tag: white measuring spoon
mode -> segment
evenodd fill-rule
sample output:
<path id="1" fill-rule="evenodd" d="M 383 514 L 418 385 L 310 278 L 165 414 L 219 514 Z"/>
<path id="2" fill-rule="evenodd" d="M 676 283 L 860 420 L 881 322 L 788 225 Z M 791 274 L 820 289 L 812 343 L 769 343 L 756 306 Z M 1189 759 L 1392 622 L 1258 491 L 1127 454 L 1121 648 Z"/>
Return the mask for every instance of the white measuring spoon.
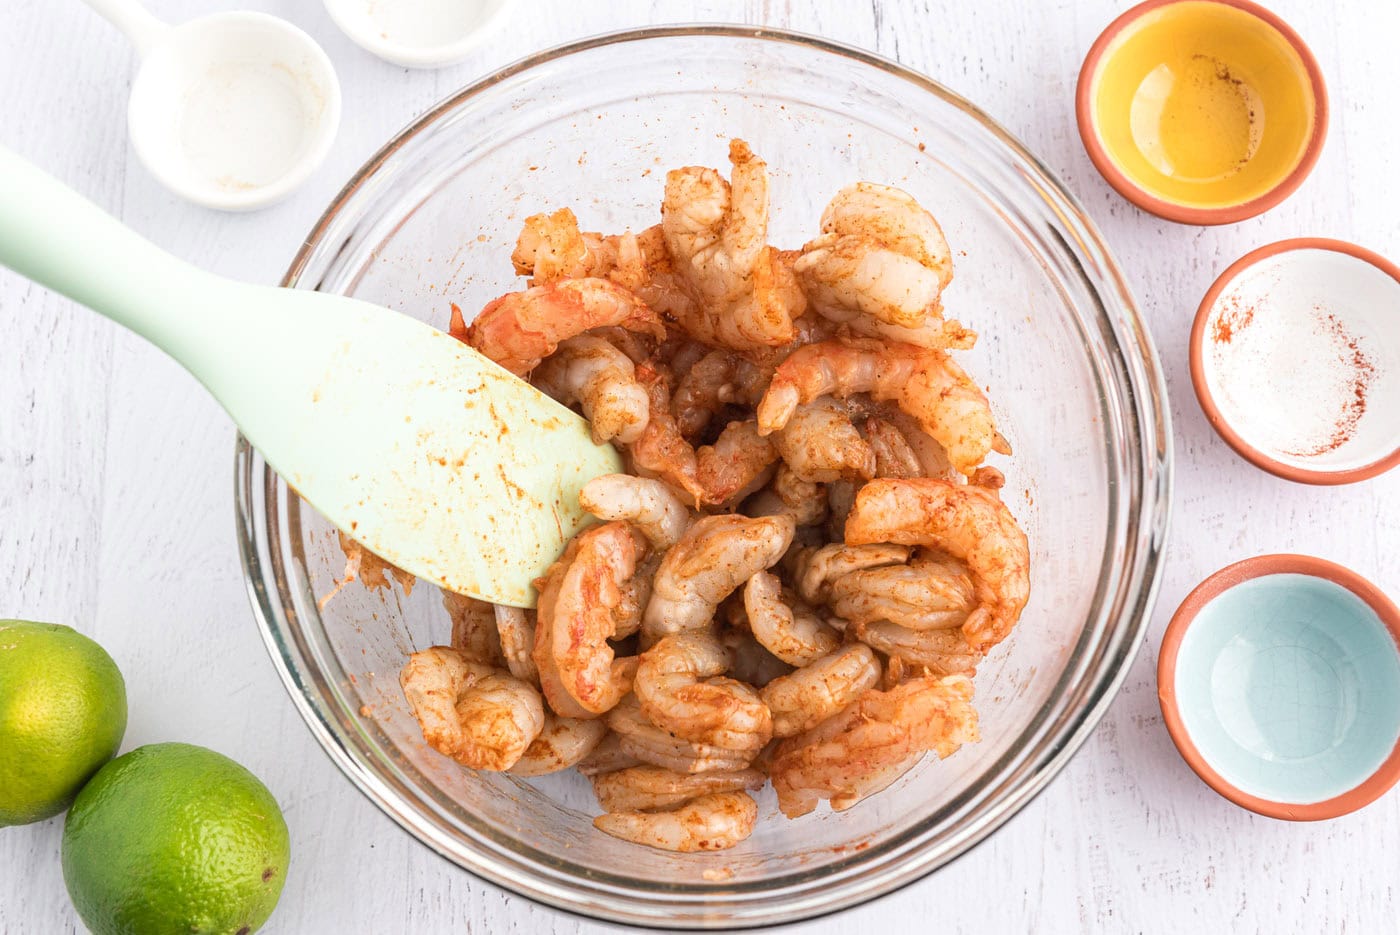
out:
<path id="1" fill-rule="evenodd" d="M 0 146 L 0 263 L 110 318 L 147 338 L 189 369 L 224 406 L 245 435 L 282 477 L 330 521 L 388 561 L 443 587 L 498 603 L 530 607 L 536 600 L 532 585 L 588 520 L 578 503 L 578 491 L 590 478 L 622 470 L 615 449 L 593 444 L 584 420 L 455 339 L 407 316 L 349 297 L 240 283 L 206 273 L 160 250 L 36 167 Z"/>
<path id="2" fill-rule="evenodd" d="M 128 126 L 134 149 L 144 165 L 165 186 L 190 201 L 222 210 L 248 210 L 270 204 L 293 192 L 324 161 L 337 130 L 341 111 L 341 88 L 329 58 L 311 37 L 284 20 L 262 13 L 242 11 L 218 13 L 175 26 L 163 24 L 134 0 L 86 0 L 87 4 L 121 29 L 133 43 L 141 60 L 129 99 Z"/>

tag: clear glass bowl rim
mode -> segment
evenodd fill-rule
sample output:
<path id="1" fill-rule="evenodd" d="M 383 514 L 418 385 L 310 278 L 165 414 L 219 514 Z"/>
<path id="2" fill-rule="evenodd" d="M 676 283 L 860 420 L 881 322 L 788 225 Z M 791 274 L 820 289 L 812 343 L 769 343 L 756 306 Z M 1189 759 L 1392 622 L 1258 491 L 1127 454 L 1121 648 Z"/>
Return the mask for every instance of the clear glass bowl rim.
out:
<path id="1" fill-rule="evenodd" d="M 312 254 L 348 202 L 395 152 L 463 103 L 504 80 L 571 55 L 621 43 L 680 37 L 727 37 L 795 44 L 879 69 L 943 100 L 972 117 L 1036 174 L 1036 182 L 1094 254 L 1101 271 L 1091 284 L 1099 299 L 1113 299 L 1098 310 L 1113 336 L 1128 385 L 1116 388 L 1141 445 L 1128 453 L 1133 470 L 1123 479 L 1134 487 L 1129 527 L 1123 535 L 1130 573 L 1123 577 L 1118 598 L 1100 613 L 1101 619 L 1117 606 L 1113 619 L 1102 621 L 1108 632 L 1103 661 L 1081 693 L 1083 704 L 1038 744 L 1040 755 L 1034 769 L 1022 766 L 1020 781 L 981 813 L 970 830 L 938 853 L 929 841 L 918 841 L 873 875 L 856 874 L 837 887 L 732 916 L 713 903 L 709 913 L 680 924 L 665 918 L 666 902 L 601 907 L 598 899 L 581 900 L 569 887 L 493 859 L 493 855 L 461 852 L 428 818 L 404 806 L 392 788 L 351 753 L 352 737 L 323 707 L 316 687 L 325 677 L 305 663 L 283 610 L 274 569 L 265 568 L 259 549 L 271 550 L 268 515 L 276 505 L 274 497 L 260 505 L 257 480 L 270 495 L 278 479 L 239 433 L 235 448 L 235 504 L 238 541 L 251 607 L 275 667 L 300 715 L 329 757 L 360 791 L 419 841 L 475 876 L 541 903 L 602 921 L 658 928 L 748 928 L 787 923 L 837 912 L 894 892 L 946 865 L 991 835 L 1049 784 L 1087 739 L 1120 688 L 1142 642 L 1157 594 L 1170 514 L 1173 469 L 1170 419 L 1165 382 L 1153 342 L 1124 278 L 1091 218 L 1051 171 L 1019 141 L 975 105 L 930 78 L 876 54 L 816 36 L 776 28 L 720 24 L 677 24 L 611 32 L 561 45 L 518 60 L 461 88 L 419 116 L 375 153 L 342 188 L 313 227 L 282 280 L 283 287 L 296 287 Z M 597 886 L 589 895 L 627 902 L 628 894 Z"/>

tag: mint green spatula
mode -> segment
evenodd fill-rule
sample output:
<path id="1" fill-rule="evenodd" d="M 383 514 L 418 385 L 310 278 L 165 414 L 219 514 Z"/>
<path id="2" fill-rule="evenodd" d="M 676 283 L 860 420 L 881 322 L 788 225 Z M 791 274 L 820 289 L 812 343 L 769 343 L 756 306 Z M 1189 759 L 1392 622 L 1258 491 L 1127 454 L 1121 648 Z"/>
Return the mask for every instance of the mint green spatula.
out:
<path id="1" fill-rule="evenodd" d="M 276 472 L 330 521 L 386 560 L 444 588 L 517 607 L 534 605 L 532 583 L 587 521 L 576 496 L 592 477 L 622 469 L 614 449 L 593 444 L 584 420 L 451 337 L 405 315 L 341 296 L 239 283 L 200 271 L 149 243 L 67 187 L 0 146 L 0 263 L 106 316 L 145 337 L 187 368 L 212 393 Z"/>

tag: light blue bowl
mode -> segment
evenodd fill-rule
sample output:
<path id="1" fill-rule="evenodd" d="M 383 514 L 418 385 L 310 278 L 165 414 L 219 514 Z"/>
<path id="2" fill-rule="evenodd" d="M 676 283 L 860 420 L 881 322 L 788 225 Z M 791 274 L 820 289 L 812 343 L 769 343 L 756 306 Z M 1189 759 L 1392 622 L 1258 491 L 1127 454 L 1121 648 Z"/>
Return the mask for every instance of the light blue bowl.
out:
<path id="1" fill-rule="evenodd" d="M 1334 817 L 1367 805 L 1393 785 L 1400 774 L 1400 611 L 1375 587 L 1346 569 L 1312 557 L 1263 556 L 1230 566 L 1207 579 L 1183 603 L 1168 628 L 1159 663 L 1159 694 L 1168 728 L 1189 765 L 1211 786 L 1233 801 L 1262 814 L 1298 820 Z"/>

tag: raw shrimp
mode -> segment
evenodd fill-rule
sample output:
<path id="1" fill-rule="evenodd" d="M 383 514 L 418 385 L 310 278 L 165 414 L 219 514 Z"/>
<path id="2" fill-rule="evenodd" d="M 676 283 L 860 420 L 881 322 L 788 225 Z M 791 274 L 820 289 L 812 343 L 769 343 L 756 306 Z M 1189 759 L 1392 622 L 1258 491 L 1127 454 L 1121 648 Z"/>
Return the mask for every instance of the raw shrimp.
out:
<path id="1" fill-rule="evenodd" d="M 502 667 L 505 663 L 496 622 L 494 605 L 474 598 L 448 591 L 442 593 L 442 603 L 451 621 L 450 647 L 466 654 L 471 660 L 496 667 Z"/>
<path id="2" fill-rule="evenodd" d="M 772 441 L 760 435 L 753 419 L 730 422 L 713 445 L 704 446 L 696 451 L 697 477 L 706 503 L 717 505 L 744 498 L 766 484 L 778 459 L 778 453 Z"/>
<path id="3" fill-rule="evenodd" d="M 855 643 L 843 646 L 788 675 L 775 679 L 762 689 L 761 696 L 770 709 L 773 720 L 773 736 L 781 738 L 791 737 L 804 732 L 842 711 L 868 689 L 874 688 L 881 679 L 881 667 L 873 651 L 866 645 Z"/>
<path id="4" fill-rule="evenodd" d="M 641 761 L 622 750 L 622 736 L 609 728 L 600 741 L 576 766 L 579 773 L 587 778 L 606 773 L 641 765 Z M 607 723 L 602 719 L 595 719 L 586 723 Z"/>
<path id="5" fill-rule="evenodd" d="M 963 476 L 953 468 L 942 445 L 929 435 L 918 421 L 892 404 L 864 404 L 859 396 L 846 400 L 854 421 L 864 418 L 863 426 L 877 458 L 876 477 L 917 476 L 934 477 L 950 480 L 958 480 Z M 882 457 L 886 460 L 884 469 L 879 465 Z"/>
<path id="6" fill-rule="evenodd" d="M 890 400 L 919 421 L 922 427 L 944 447 L 952 464 L 963 474 L 971 474 L 991 450 L 1009 454 L 1009 448 L 996 430 L 985 395 L 946 354 L 909 345 L 867 340 L 835 340 L 812 344 L 794 351 L 779 367 L 757 410 L 760 431 L 767 433 L 783 429 L 799 405 L 825 395 L 849 396 L 856 393 L 869 393 L 877 400 Z"/>
<path id="7" fill-rule="evenodd" d="M 634 526 L 659 550 L 667 549 L 678 541 L 690 522 L 690 512 L 667 484 L 660 481 L 623 474 L 597 476 L 585 484 L 579 495 L 580 504 L 589 512 L 603 520 L 626 521 Z"/>
<path id="8" fill-rule="evenodd" d="M 527 217 L 511 257 L 516 274 L 533 277 L 529 285 L 536 286 L 562 279 L 571 279 L 606 275 L 617 263 L 616 238 L 605 238 L 595 233 L 581 233 L 575 216 L 569 208 L 562 208 L 550 214 L 538 214 Z"/>
<path id="9" fill-rule="evenodd" d="M 736 404 L 752 407 L 756 405 L 766 387 L 766 377 L 754 364 L 737 354 L 723 350 L 712 350 L 683 371 L 672 398 L 672 407 L 679 429 L 688 439 L 698 436 L 727 405 Z"/>
<path id="10" fill-rule="evenodd" d="M 606 712 L 631 690 L 636 658 L 616 659 L 607 641 L 614 635 L 615 612 L 622 600 L 622 586 L 635 571 L 638 543 L 627 523 L 613 522 L 589 528 L 571 540 L 563 556 L 548 569 L 539 589 L 536 636 L 533 658 L 539 670 L 545 696 L 554 712 L 564 717 L 589 718 Z"/>
<path id="11" fill-rule="evenodd" d="M 898 658 L 911 665 L 920 666 L 937 675 L 974 675 L 984 653 L 973 650 L 960 629 L 913 630 L 884 620 L 853 626 L 853 632 L 858 639 L 875 649 L 893 658 Z"/>
<path id="12" fill-rule="evenodd" d="M 681 772 L 703 772 L 717 770 L 733 770 L 745 768 L 753 758 L 753 750 L 737 750 L 688 741 L 674 736 L 653 724 L 643 713 L 636 695 L 630 693 L 606 715 L 608 726 L 621 737 L 620 746 L 624 752 L 644 762 Z"/>
<path id="13" fill-rule="evenodd" d="M 527 375 L 543 358 L 552 355 L 560 342 L 596 327 L 619 326 L 664 338 L 664 332 L 658 315 L 632 293 L 605 279 L 585 278 L 559 281 L 504 295 L 488 304 L 468 328 L 467 342 L 481 353 L 517 375 Z"/>
<path id="14" fill-rule="evenodd" d="M 924 472 L 919 457 L 904 434 L 891 422 L 873 416 L 864 420 L 861 427 L 873 453 L 875 464 L 874 477 L 889 477 L 902 478 L 923 476 Z"/>
<path id="15" fill-rule="evenodd" d="M 670 310 L 685 330 L 700 341 L 740 350 L 789 344 L 794 337 L 793 319 L 805 312 L 806 300 L 793 269 L 794 257 L 765 245 L 768 215 L 766 165 L 740 140 L 731 141 L 732 186 L 713 169 L 693 166 L 671 171 L 667 175 L 661 225 L 666 245 L 680 278 L 696 300 L 686 309 Z"/>
<path id="16" fill-rule="evenodd" d="M 959 485 L 932 478 L 874 480 L 861 489 L 846 525 L 846 539 L 850 544 L 883 543 L 930 546 L 965 562 L 975 583 L 977 604 L 962 625 L 962 632 L 973 652 L 984 652 L 1007 636 L 1017 620 L 1029 596 L 1029 551 L 1026 536 L 995 491 L 974 485 Z"/>
<path id="17" fill-rule="evenodd" d="M 336 595 L 346 586 L 358 579 L 366 588 L 377 591 L 392 588 L 390 577 L 399 582 L 406 597 L 411 593 L 416 580 L 414 575 L 393 565 L 352 539 L 343 532 L 337 530 L 339 546 L 346 559 L 342 577 L 336 581 L 334 588 L 318 600 L 318 609 L 323 610 Z"/>
<path id="18" fill-rule="evenodd" d="M 966 565 L 958 561 L 921 558 L 906 565 L 895 565 L 853 571 L 837 579 L 831 586 L 831 607 L 841 617 L 853 623 L 872 623 L 883 620 L 911 629 L 919 630 L 955 628 L 963 624 L 976 605 L 973 581 Z"/>
<path id="19" fill-rule="evenodd" d="M 602 719 L 582 719 L 562 718 L 546 713 L 543 729 L 508 772 L 516 775 L 530 777 L 562 771 L 576 765 L 591 753 L 608 732 L 607 724 Z"/>
<path id="20" fill-rule="evenodd" d="M 742 682 L 760 688 L 777 678 L 792 672 L 792 667 L 775 656 L 756 640 L 751 633 L 741 629 L 727 628 L 720 633 L 721 641 L 729 652 L 732 660 L 728 674 Z"/>
<path id="21" fill-rule="evenodd" d="M 791 518 L 785 516 L 752 518 L 736 515 L 704 516 L 691 525 L 682 537 L 665 555 L 653 581 L 653 593 L 644 613 L 643 635 L 654 641 L 664 636 L 710 625 L 719 602 L 755 573 L 771 566 L 781 558 L 791 542 L 795 527 Z"/>
<path id="22" fill-rule="evenodd" d="M 823 235 L 805 246 L 796 268 L 813 306 L 822 315 L 842 323 L 859 333 L 930 347 L 971 348 L 976 336 L 955 321 L 943 321 L 940 296 L 952 277 L 951 253 L 937 221 L 909 194 L 890 187 L 861 182 L 842 189 L 827 206 L 822 219 Z"/>
<path id="23" fill-rule="evenodd" d="M 919 760 L 919 755 L 930 750 L 945 759 L 962 744 L 978 740 L 977 715 L 971 704 L 973 689 L 970 679 L 956 677 L 914 679 L 885 692 L 869 688 L 848 708 L 804 733 L 783 741 L 773 757 L 770 773 L 782 813 L 792 819 L 811 812 L 822 798 L 829 800 L 833 810 L 843 810 L 892 781 Z"/>
<path id="24" fill-rule="evenodd" d="M 430 746 L 469 768 L 499 771 L 513 766 L 543 729 L 545 714 L 539 694 L 532 686 L 490 666 L 473 661 L 462 651 L 440 646 L 412 654 L 400 675 L 400 684 Z"/>
<path id="25" fill-rule="evenodd" d="M 644 430 L 649 415 L 647 391 L 637 382 L 633 362 L 610 342 L 594 335 L 584 334 L 562 341 L 555 352 L 542 362 L 532 373 L 532 381 L 536 387 L 565 405 L 578 404 L 589 421 L 593 440 L 597 445 L 614 440 L 624 444 L 634 442 Z"/>
<path id="26" fill-rule="evenodd" d="M 779 578 L 766 572 L 757 572 L 750 578 L 744 589 L 744 605 L 752 634 L 758 642 L 782 661 L 794 666 L 806 666 L 833 651 L 840 643 L 840 635 L 806 606 L 793 607 L 783 599 Z"/>
<path id="27" fill-rule="evenodd" d="M 831 583 L 854 570 L 905 563 L 908 559 L 912 550 L 904 546 L 888 544 L 857 545 L 833 543 L 818 548 L 804 550 L 797 556 L 793 577 L 799 597 L 810 604 L 819 605 L 829 603 Z"/>
<path id="28" fill-rule="evenodd" d="M 636 367 L 636 377 L 649 396 L 649 418 L 641 436 L 627 448 L 633 471 L 645 477 L 658 478 L 685 494 L 698 506 L 705 492 L 697 477 L 696 452 L 681 433 L 670 411 L 670 393 L 665 373 L 646 364 Z"/>
<path id="29" fill-rule="evenodd" d="M 739 843 L 750 835 L 757 818 L 757 805 L 751 796 L 742 791 L 704 795 L 674 809 L 665 811 L 606 813 L 594 819 L 595 827 L 612 836 L 635 843 L 669 851 L 688 852 L 726 849 Z"/>
<path id="30" fill-rule="evenodd" d="M 653 580 L 661 559 L 661 553 L 653 551 L 638 563 L 635 573 L 622 587 L 620 603 L 613 610 L 613 640 L 622 640 L 638 632 L 641 628 L 644 611 L 651 597 Z"/>
<path id="31" fill-rule="evenodd" d="M 700 629 L 663 638 L 641 656 L 633 686 L 643 714 L 652 723 L 675 737 L 695 743 L 755 753 L 771 738 L 772 726 L 769 711 L 752 687 L 721 675 L 731 666 L 728 652 L 715 634 Z"/>
<path id="32" fill-rule="evenodd" d="M 607 812 L 634 812 L 670 809 L 707 794 L 760 789 L 768 778 L 756 769 L 746 769 L 700 773 L 681 773 L 653 766 L 643 765 L 595 776 L 592 783 L 599 805 Z"/>
<path id="33" fill-rule="evenodd" d="M 706 306 L 716 307 L 737 301 L 752 290 L 753 270 L 766 245 L 768 217 L 768 185 L 766 164 L 756 157 L 743 141 L 737 139 L 730 142 L 729 158 L 732 165 L 732 185 L 714 169 L 694 166 L 668 171 L 662 208 L 662 229 L 669 252 L 684 278 Z"/>
<path id="34" fill-rule="evenodd" d="M 778 453 L 797 478 L 808 482 L 827 483 L 841 479 L 868 479 L 874 475 L 876 465 L 874 452 L 849 419 L 844 408 L 829 397 L 821 397 L 803 405 L 798 405 L 782 428 L 774 434 Z"/>
<path id="35" fill-rule="evenodd" d="M 540 684 L 539 671 L 531 655 L 535 642 L 535 631 L 534 614 L 524 609 L 496 604 L 494 608 L 494 624 L 498 634 L 501 651 L 506 666 L 513 676 L 536 686 Z"/>
<path id="36" fill-rule="evenodd" d="M 843 188 L 830 200 L 823 213 L 821 223 L 823 232 L 841 235 L 869 236 L 887 248 L 909 257 L 936 274 L 940 290 L 947 287 L 953 276 L 952 256 L 941 227 L 933 216 L 912 196 L 898 188 L 867 182 L 857 182 Z"/>
<path id="37" fill-rule="evenodd" d="M 820 484 L 800 479 L 786 463 L 780 463 L 768 487 L 753 497 L 745 507 L 746 514 L 752 516 L 789 515 L 799 527 L 819 524 L 827 517 L 828 503 L 825 493 Z"/>

